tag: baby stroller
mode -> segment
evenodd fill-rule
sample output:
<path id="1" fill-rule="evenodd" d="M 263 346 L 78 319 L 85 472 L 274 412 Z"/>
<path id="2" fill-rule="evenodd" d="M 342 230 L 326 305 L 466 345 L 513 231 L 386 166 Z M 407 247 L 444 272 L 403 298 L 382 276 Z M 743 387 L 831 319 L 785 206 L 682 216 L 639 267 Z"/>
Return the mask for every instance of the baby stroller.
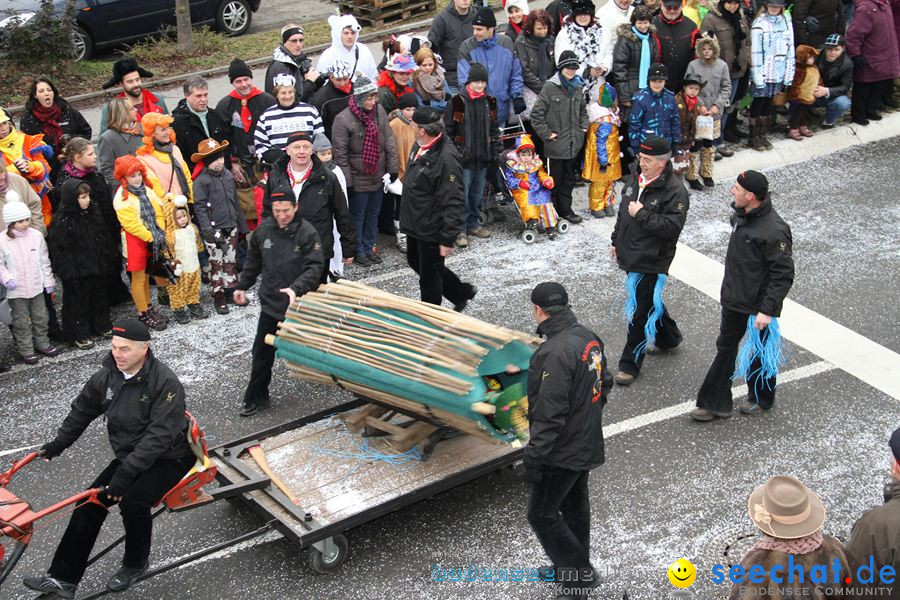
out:
<path id="1" fill-rule="evenodd" d="M 508 143 L 526 132 L 523 120 L 516 114 L 514 124 L 507 124 L 499 129 L 500 134 L 499 138 L 504 147 L 498 159 L 496 169 L 492 166 L 488 172 L 488 180 L 491 190 L 486 189 L 486 193 L 479 216 L 479 220 L 482 225 L 487 225 L 504 220 L 500 207 L 512 203 L 512 196 L 506 184 L 503 168 L 508 150 Z"/>

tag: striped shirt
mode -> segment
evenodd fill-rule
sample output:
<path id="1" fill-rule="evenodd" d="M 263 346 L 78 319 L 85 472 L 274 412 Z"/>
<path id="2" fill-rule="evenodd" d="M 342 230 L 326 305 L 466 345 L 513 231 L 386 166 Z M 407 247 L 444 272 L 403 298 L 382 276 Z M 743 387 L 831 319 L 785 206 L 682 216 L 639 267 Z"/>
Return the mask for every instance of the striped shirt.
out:
<path id="1" fill-rule="evenodd" d="M 319 113 L 315 107 L 301 102 L 290 108 L 286 109 L 277 104 L 270 107 L 263 112 L 258 119 L 254 135 L 256 156 L 261 157 L 263 153 L 273 147 L 284 149 L 288 138 L 290 134 L 299 131 L 306 131 L 324 135 L 324 127 Z"/>

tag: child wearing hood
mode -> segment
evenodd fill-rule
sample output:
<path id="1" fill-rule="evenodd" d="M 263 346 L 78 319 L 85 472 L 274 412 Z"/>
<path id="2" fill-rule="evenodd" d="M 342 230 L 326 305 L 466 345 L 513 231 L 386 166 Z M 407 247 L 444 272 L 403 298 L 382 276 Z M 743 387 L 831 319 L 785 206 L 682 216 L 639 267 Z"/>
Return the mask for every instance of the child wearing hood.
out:
<path id="1" fill-rule="evenodd" d="M 189 211 L 185 202 L 183 205 L 174 205 L 172 209 L 172 216 L 175 228 L 172 234 L 174 255 L 181 268 L 181 273 L 176 283 L 169 287 L 170 305 L 179 324 L 187 324 L 192 319 L 204 319 L 209 316 L 200 303 L 201 272 L 200 268 L 199 255 L 205 248 L 197 227 L 191 221 Z"/>
<path id="2" fill-rule="evenodd" d="M 616 91 L 610 83 L 603 83 L 599 89 L 598 98 L 586 105 L 590 124 L 586 140 L 584 165 L 582 177 L 585 181 L 590 181 L 589 193 L 590 212 L 595 219 L 616 215 L 614 208 L 614 185 L 622 176 L 619 127 L 621 123 L 619 113 Z"/>
<path id="3" fill-rule="evenodd" d="M 517 139 L 516 153 L 509 153 L 504 168 L 506 182 L 519 209 L 520 215 L 527 229 L 537 229 L 539 225 L 547 232 L 549 239 L 556 240 L 557 232 L 558 216 L 553 206 L 550 190 L 554 187 L 554 179 L 547 174 L 540 157 L 535 153 L 535 145 L 530 135 L 524 134 Z"/>
<path id="4" fill-rule="evenodd" d="M 696 58 L 688 64 L 685 76 L 702 83 L 702 88 L 699 95 L 699 112 L 701 116 L 712 116 L 714 125 L 713 140 L 700 140 L 698 149 L 700 178 L 706 187 L 714 187 L 714 181 L 712 177 L 715 154 L 714 141 L 721 137 L 721 119 L 730 103 L 732 87 L 729 67 L 725 61 L 720 58 L 720 47 L 717 39 L 712 36 L 701 36 L 696 43 Z M 724 156 L 729 157 L 733 155 L 733 151 L 721 146 L 718 151 Z"/>
<path id="5" fill-rule="evenodd" d="M 332 63 L 337 60 L 342 60 L 351 65 L 352 69 L 351 79 L 356 79 L 360 74 L 372 81 L 376 81 L 378 77 L 377 65 L 371 52 L 365 44 L 357 43 L 361 27 L 353 15 L 331 15 L 328 19 L 328 23 L 331 29 L 332 45 L 320 55 L 316 68 L 319 73 L 327 73 Z"/>
<path id="6" fill-rule="evenodd" d="M 808 109 L 816 100 L 814 93 L 816 87 L 821 84 L 821 76 L 816 63 L 816 59 L 819 53 L 814 47 L 806 45 L 798 45 L 796 49 L 796 61 L 793 82 L 786 91 L 786 99 L 790 102 L 789 127 L 788 137 L 796 141 L 800 141 L 805 137 L 812 137 L 813 133 L 808 128 Z"/>

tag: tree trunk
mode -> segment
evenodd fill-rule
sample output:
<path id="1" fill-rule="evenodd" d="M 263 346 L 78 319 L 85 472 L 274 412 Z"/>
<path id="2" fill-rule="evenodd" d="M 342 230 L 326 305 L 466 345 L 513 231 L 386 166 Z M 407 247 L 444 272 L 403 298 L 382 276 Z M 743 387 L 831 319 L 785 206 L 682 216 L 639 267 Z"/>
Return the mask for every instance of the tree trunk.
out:
<path id="1" fill-rule="evenodd" d="M 177 29 L 177 37 L 179 53 L 184 54 L 190 54 L 193 50 L 193 33 L 191 23 L 191 18 L 189 0 L 176 0 L 175 5 Z"/>

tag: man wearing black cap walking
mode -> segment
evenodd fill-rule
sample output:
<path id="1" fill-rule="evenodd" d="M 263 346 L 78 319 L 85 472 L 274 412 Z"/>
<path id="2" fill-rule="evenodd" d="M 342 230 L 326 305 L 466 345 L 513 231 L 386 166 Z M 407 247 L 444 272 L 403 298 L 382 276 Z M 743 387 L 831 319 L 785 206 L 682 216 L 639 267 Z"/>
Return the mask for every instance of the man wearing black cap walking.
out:
<path id="1" fill-rule="evenodd" d="M 125 552 L 121 567 L 107 583 L 107 590 L 114 592 L 124 591 L 148 568 L 151 544 L 152 524 L 150 510 L 188 471 L 196 460 L 186 438 L 185 391 L 177 376 L 163 363 L 155 358 L 149 346 L 150 333 L 146 325 L 135 319 L 121 319 L 112 326 L 111 351 L 74 401 L 55 439 L 41 447 L 40 453 L 48 461 L 60 455 L 79 438 L 92 421 L 103 415 L 115 458 L 97 477 L 88 488 L 106 487 L 98 499 L 103 505 L 86 502 L 74 511 L 46 575 L 24 578 L 25 586 L 56 598 L 74 598 L 76 589 L 83 575 L 96 538 L 108 514 L 108 507 L 119 504 L 125 532 Z"/>
<path id="2" fill-rule="evenodd" d="M 530 359 L 528 378 L 530 438 L 523 455 L 525 477 L 532 485 L 528 508 L 528 520 L 552 564 L 541 568 L 542 579 L 560 582 L 565 588 L 559 598 L 579 598 L 599 582 L 590 562 L 590 509 L 588 489 L 588 473 L 605 462 L 602 413 L 612 386 L 612 377 L 608 371 L 603 343 L 597 334 L 579 323 L 570 307 L 567 291 L 558 282 L 542 282 L 532 290 L 531 300 L 538 333 L 547 337 Z"/>
<path id="3" fill-rule="evenodd" d="M 784 300 L 792 285 L 794 273 L 791 230 L 772 206 L 766 176 L 756 171 L 749 170 L 740 174 L 731 190 L 733 200 L 732 231 L 725 259 L 725 270 L 721 290 L 721 320 L 719 336 L 716 341 L 717 353 L 697 395 L 697 407 L 691 411 L 691 417 L 698 421 L 709 421 L 715 418 L 728 418 L 732 415 L 733 405 L 731 386 L 740 342 L 751 327 L 756 329 L 764 344 L 766 339 L 777 345 L 780 341 L 778 322 Z M 749 397 L 739 404 L 741 414 L 751 414 L 770 410 L 774 403 L 776 376 L 769 368 L 763 368 L 763 359 L 767 352 L 764 347 L 760 352 L 754 351 L 745 374 Z"/>
<path id="4" fill-rule="evenodd" d="M 463 176 L 460 157 L 453 143 L 446 137 L 441 113 L 425 105 L 416 109 L 412 120 L 415 142 L 412 147 L 406 171 L 401 199 L 400 219 L 401 231 L 407 234 L 407 263 L 419 276 L 421 301 L 439 305 L 445 296 L 454 306 L 455 310 L 462 311 L 476 293 L 475 286 L 461 281 L 455 273 L 445 266 L 445 258 L 453 252 L 456 239 L 465 230 Z"/>
<path id="5" fill-rule="evenodd" d="M 670 143 L 664 138 L 652 136 L 640 143 L 638 158 L 639 167 L 624 185 L 617 221 L 612 232 L 610 252 L 622 270 L 626 272 L 626 319 L 628 323 L 627 340 L 619 361 L 615 383 L 625 386 L 632 384 L 639 373 L 646 353 L 671 350 L 680 344 L 683 337 L 676 324 L 669 314 L 662 298 L 668 270 L 675 254 L 677 242 L 685 222 L 689 205 L 689 196 L 682 182 L 672 171 Z"/>

